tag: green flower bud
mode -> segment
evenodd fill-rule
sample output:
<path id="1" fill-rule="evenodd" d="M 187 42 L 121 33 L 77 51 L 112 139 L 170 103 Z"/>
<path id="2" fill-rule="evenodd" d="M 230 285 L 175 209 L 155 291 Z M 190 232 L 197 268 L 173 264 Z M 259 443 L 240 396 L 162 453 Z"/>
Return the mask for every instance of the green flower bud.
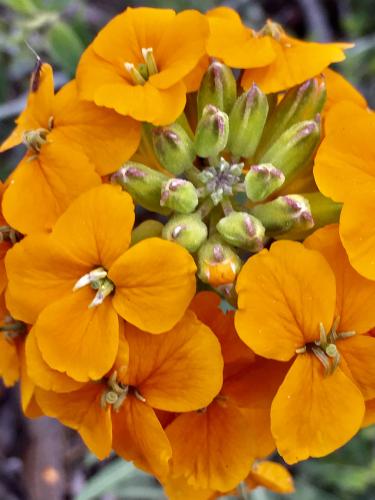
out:
<path id="1" fill-rule="evenodd" d="M 173 211 L 184 214 L 188 214 L 194 211 L 198 204 L 198 195 L 194 185 L 189 181 L 181 179 L 171 179 L 163 184 L 162 188 L 160 204 L 167 207 L 171 208 Z"/>
<path id="2" fill-rule="evenodd" d="M 275 235 L 282 234 L 291 230 L 306 230 L 314 227 L 314 220 L 311 213 L 309 202 L 303 196 L 297 195 L 289 195 L 285 196 L 281 196 L 270 202 L 260 205 L 255 206 L 251 211 L 254 216 L 261 221 L 266 230 L 268 235 Z"/>
<path id="3" fill-rule="evenodd" d="M 261 139 L 269 108 L 266 95 L 254 83 L 250 89 L 239 97 L 235 103 L 229 117 L 230 130 L 228 141 L 228 148 L 233 155 L 249 158 L 253 156 Z"/>
<path id="4" fill-rule="evenodd" d="M 233 212 L 220 220 L 216 226 L 217 230 L 228 243 L 234 246 L 253 252 L 260 251 L 263 247 L 264 241 L 265 229 L 260 221 L 255 217 L 245 212 Z"/>
<path id="5" fill-rule="evenodd" d="M 195 152 L 193 143 L 189 136 L 182 126 L 176 123 L 169 126 L 163 127 L 158 127 L 153 129 L 152 134 L 153 145 L 156 156 L 159 161 L 164 168 L 175 175 L 179 175 L 191 167 L 195 158 Z"/>
<path id="6" fill-rule="evenodd" d="M 252 165 L 245 177 L 245 188 L 248 199 L 254 202 L 258 202 L 265 199 L 282 186 L 285 180 L 284 174 L 277 168 L 270 164 L 262 164 L 260 165 Z"/>
<path id="7" fill-rule="evenodd" d="M 209 66 L 202 80 L 197 99 L 198 115 L 199 119 L 202 115 L 203 109 L 207 104 L 211 104 L 223 111 L 229 113 L 236 99 L 237 91 L 236 81 L 234 76 L 232 70 L 225 65 L 217 61 L 213 61 Z"/>
<path id="8" fill-rule="evenodd" d="M 139 242 L 145 239 L 153 237 L 161 237 L 162 232 L 163 228 L 163 224 L 156 220 L 146 220 L 140 224 L 132 231 L 131 238 L 131 245 L 134 245 Z"/>
<path id="9" fill-rule="evenodd" d="M 283 172 L 287 180 L 291 178 L 307 165 L 312 158 L 315 150 L 320 140 L 320 124 L 316 121 L 303 121 L 292 126 L 281 135 L 281 136 L 260 159 L 258 163 L 270 163 Z"/>
<path id="10" fill-rule="evenodd" d="M 324 77 L 317 77 L 308 80 L 301 85 L 294 87 L 288 91 L 270 116 L 266 124 L 258 153 L 258 155 L 262 155 L 281 135 L 285 131 L 298 122 L 315 119 L 316 115 L 320 113 L 325 103 L 326 97 L 326 86 Z"/>
<path id="11" fill-rule="evenodd" d="M 204 107 L 202 116 L 197 126 L 194 144 L 196 153 L 201 157 L 205 158 L 218 156 L 221 151 L 225 149 L 227 143 L 229 131 L 229 119 L 227 114 L 221 111 L 216 107 L 210 104 Z"/>
<path id="12" fill-rule="evenodd" d="M 220 236 L 216 234 L 208 239 L 200 248 L 198 252 L 198 277 L 204 282 L 209 284 L 214 287 L 230 284 L 234 282 L 238 273 L 239 273 L 242 263 L 241 259 L 234 251 Z"/>
<path id="13" fill-rule="evenodd" d="M 207 227 L 202 221 L 198 214 L 191 214 L 185 215 L 179 214 L 173 216 L 166 224 L 163 229 L 162 235 L 164 239 L 178 243 L 192 253 L 196 252 L 205 240 L 206 240 L 208 232 Z"/>
<path id="14" fill-rule="evenodd" d="M 161 190 L 163 183 L 167 181 L 168 177 L 159 172 L 148 167 L 140 163 L 132 162 L 128 162 L 111 176 L 111 181 L 118 184 L 132 196 L 135 202 L 148 210 L 163 214 L 171 213 L 169 207 L 160 207 Z"/>

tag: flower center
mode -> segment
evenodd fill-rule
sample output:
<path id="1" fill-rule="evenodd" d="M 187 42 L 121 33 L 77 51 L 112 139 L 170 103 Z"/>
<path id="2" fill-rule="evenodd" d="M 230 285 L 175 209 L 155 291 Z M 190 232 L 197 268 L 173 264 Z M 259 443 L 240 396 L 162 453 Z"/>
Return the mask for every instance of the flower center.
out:
<path id="1" fill-rule="evenodd" d="M 40 128 L 33 130 L 29 130 L 24 132 L 22 137 L 22 141 L 27 147 L 31 151 L 36 154 L 39 154 L 41 149 L 44 144 L 48 142 L 47 137 L 53 128 L 54 124 L 54 119 L 52 115 L 48 121 L 47 128 Z"/>
<path id="2" fill-rule="evenodd" d="M 106 382 L 107 386 L 103 391 L 101 396 L 100 403 L 102 409 L 107 409 L 108 406 L 112 406 L 113 409 L 117 412 L 119 411 L 123 403 L 129 394 L 133 394 L 138 400 L 144 403 L 147 401 L 139 392 L 135 387 L 128 385 L 122 383 L 117 380 L 117 371 L 114 371 Z"/>
<path id="3" fill-rule="evenodd" d="M 203 184 L 203 188 L 201 188 L 200 193 L 203 197 L 209 196 L 215 206 L 222 202 L 225 197 L 233 196 L 238 187 L 241 182 L 241 176 L 244 165 L 243 163 L 237 163 L 231 164 L 222 157 L 221 157 L 218 163 L 205 168 L 199 175 L 199 179 Z"/>
<path id="4" fill-rule="evenodd" d="M 114 284 L 107 276 L 107 271 L 102 267 L 98 267 L 83 276 L 75 283 L 73 288 L 73 292 L 78 290 L 88 285 L 92 286 L 92 289 L 96 290 L 96 294 L 94 298 L 88 307 L 91 308 L 95 307 L 103 303 L 106 297 L 112 293 L 115 288 Z"/>
<path id="5" fill-rule="evenodd" d="M 296 354 L 302 354 L 306 352 L 312 352 L 323 365 L 325 372 L 324 371 L 325 376 L 332 375 L 340 362 L 341 356 L 336 345 L 336 341 L 351 337 L 355 335 L 356 331 L 349 331 L 337 333 L 337 328 L 340 321 L 340 317 L 337 317 L 333 323 L 331 330 L 327 333 L 322 322 L 319 326 L 320 330 L 320 340 L 308 344 L 296 350 Z"/>
<path id="6" fill-rule="evenodd" d="M 153 48 L 142 48 L 141 51 L 144 62 L 137 65 L 137 66 L 133 63 L 129 62 L 125 62 L 124 65 L 125 68 L 132 80 L 135 85 L 144 85 L 147 81 L 151 75 L 158 73 L 158 69 L 155 58 L 153 52 Z"/>
<path id="7" fill-rule="evenodd" d="M 0 327 L 0 331 L 8 342 L 13 343 L 18 337 L 23 336 L 26 332 L 26 327 L 25 323 L 13 319 L 10 315 L 6 315 L 3 319 L 3 323 Z"/>

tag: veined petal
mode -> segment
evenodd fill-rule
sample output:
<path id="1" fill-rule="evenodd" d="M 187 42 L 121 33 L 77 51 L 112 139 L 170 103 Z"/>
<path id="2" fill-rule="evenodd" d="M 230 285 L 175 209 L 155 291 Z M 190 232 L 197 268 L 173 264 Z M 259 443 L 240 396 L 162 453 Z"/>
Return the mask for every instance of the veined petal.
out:
<path id="1" fill-rule="evenodd" d="M 279 241 L 272 245 L 270 251 L 264 250 L 247 261 L 241 271 L 237 282 L 238 308 L 235 318 L 236 329 L 241 339 L 252 349 L 261 356 L 286 362 L 293 357 L 297 349 L 312 341 L 319 340 L 319 325 L 321 321 L 328 331 L 332 324 L 335 307 L 335 278 L 326 260 L 317 252 L 305 249 L 300 243 L 288 241 Z"/>
<path id="2" fill-rule="evenodd" d="M 188 484 L 197 488 L 217 490 L 223 492 L 231 490 L 246 477 L 252 460 L 253 440 L 252 432 L 249 432 L 249 422 L 240 410 L 229 400 L 217 399 L 204 410 L 180 415 L 167 427 L 166 432 L 172 446 L 173 460 L 172 476 L 182 476 L 186 478 Z"/>
<path id="3" fill-rule="evenodd" d="M 91 270 L 99 265 L 108 270 L 115 260 L 127 250 L 131 240 L 131 232 L 134 222 L 134 207 L 132 199 L 129 194 L 121 190 L 120 186 L 114 186 L 105 184 L 84 193 L 74 201 L 56 223 L 51 236 L 55 243 L 62 246 L 67 254 L 91 266 Z"/>
<path id="4" fill-rule="evenodd" d="M 365 408 L 363 397 L 360 391 L 348 377 L 338 367 L 332 375 L 325 377 L 323 368 L 319 360 L 313 354 L 301 354 L 295 360 L 273 401 L 271 411 L 271 428 L 279 452 L 287 463 L 292 464 L 310 457 L 322 457 L 332 452 L 346 443 L 354 436 L 361 426 Z"/>
<path id="5" fill-rule="evenodd" d="M 220 350 L 220 345 L 216 338 L 209 328 L 199 321 L 192 312 L 188 311 L 183 318 L 172 330 L 159 336 L 151 335 L 141 331 L 130 325 L 125 326 L 125 335 L 129 343 L 130 358 L 128 371 L 122 379 L 123 383 L 135 386 L 150 405 L 154 408 L 176 412 L 190 411 L 207 406 L 219 392 L 222 384 L 222 377 L 223 363 Z"/>
<path id="6" fill-rule="evenodd" d="M 171 447 L 167 437 L 152 408 L 131 395 L 127 397 L 118 413 L 113 412 L 113 446 L 117 454 L 127 460 L 131 460 L 140 468 L 159 476 L 164 476 L 169 470 L 169 463 L 172 453 Z"/>
<path id="7" fill-rule="evenodd" d="M 115 261 L 109 270 L 108 277 L 114 282 L 116 289 L 113 299 L 114 306 L 119 315 L 132 324 L 143 330 L 153 333 L 161 333 L 170 329 L 181 319 L 195 292 L 196 285 L 195 276 L 196 267 L 193 259 L 187 251 L 177 244 L 157 238 L 149 238 L 135 245 Z"/>
<path id="8" fill-rule="evenodd" d="M 105 175 L 115 171 L 136 152 L 140 139 L 140 124 L 131 118 L 120 115 L 111 110 L 99 107 L 91 103 L 83 101 L 78 98 L 77 86 L 75 81 L 71 81 L 62 88 L 57 94 L 54 101 L 54 125 L 64 136 L 68 143 L 75 145 L 83 150 L 93 164 L 100 175 Z"/>
<path id="9" fill-rule="evenodd" d="M 111 412 L 110 408 L 102 409 L 100 403 L 100 399 L 103 388 L 103 384 L 89 383 L 84 387 L 76 391 L 67 393 L 57 393 L 40 389 L 36 389 L 36 397 L 38 403 L 46 415 L 57 419 L 65 425 L 78 431 L 88 448 L 100 459 L 106 458 L 110 453 L 112 446 L 112 433 Z"/>
<path id="10" fill-rule="evenodd" d="M 305 240 L 304 244 L 309 248 L 319 251 L 327 260 L 335 275 L 336 281 L 336 312 L 340 319 L 337 331 L 354 331 L 357 333 L 365 333 L 375 326 L 375 319 L 373 313 L 375 309 L 375 282 L 367 279 L 357 273 L 350 264 L 346 252 L 341 243 L 338 229 L 339 225 L 330 225 L 318 230 Z"/>
<path id="11" fill-rule="evenodd" d="M 113 307 L 110 299 L 105 300 L 102 305 L 92 308 L 88 307 L 93 298 L 95 291 L 89 288 L 84 288 L 62 298 L 46 307 L 39 316 L 34 328 L 37 343 L 44 360 L 53 369 L 63 372 L 80 382 L 99 379 L 110 370 L 115 360 L 119 344 L 119 323 L 117 314 Z"/>

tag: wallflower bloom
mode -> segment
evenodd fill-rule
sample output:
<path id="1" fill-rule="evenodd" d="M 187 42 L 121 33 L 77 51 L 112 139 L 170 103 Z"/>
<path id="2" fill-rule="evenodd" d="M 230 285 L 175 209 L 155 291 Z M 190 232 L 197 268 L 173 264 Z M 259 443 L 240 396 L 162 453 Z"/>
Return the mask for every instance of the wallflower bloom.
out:
<path id="1" fill-rule="evenodd" d="M 98 105 L 109 107 L 124 115 L 129 115 L 137 119 L 160 125 L 171 123 L 182 113 L 185 105 L 187 88 L 183 80 L 190 74 L 205 53 L 205 44 L 208 33 L 208 24 L 206 18 L 196 11 L 191 10 L 176 14 L 173 10 L 165 9 L 140 8 L 134 9 L 128 8 L 105 26 L 82 56 L 77 72 L 77 80 L 80 96 L 84 99 L 93 101 Z"/>
<path id="2" fill-rule="evenodd" d="M 49 229 L 57 218 L 77 195 L 100 183 L 100 176 L 114 171 L 136 151 L 140 138 L 140 125 L 129 118 L 125 118 L 113 112 L 79 100 L 75 82 L 69 82 L 54 96 L 52 68 L 47 64 L 38 65 L 32 77 L 29 96 L 26 108 L 16 121 L 17 126 L 8 139 L 2 144 L 0 151 L 4 151 L 23 142 L 28 148 L 28 152 L 8 180 L 3 202 L 3 212 L 8 222 L 19 231 L 26 234 L 31 232 Z M 44 200 L 36 204 L 35 200 Z"/>
<path id="3" fill-rule="evenodd" d="M 330 64 L 344 60 L 345 56 L 343 49 L 352 47 L 352 44 L 342 43 L 329 43 L 325 44 L 312 42 L 301 41 L 286 34 L 281 26 L 269 20 L 264 28 L 259 32 L 258 36 L 264 37 L 270 41 L 273 50 L 276 55 L 273 62 L 260 68 L 248 69 L 244 72 L 241 83 L 244 89 L 248 89 L 254 82 L 266 93 L 278 92 L 290 88 L 303 82 L 317 75 L 327 68 Z"/>
<path id="4" fill-rule="evenodd" d="M 364 413 L 364 398 L 369 399 L 375 390 L 375 377 L 373 361 L 375 353 L 375 339 L 360 334 L 367 332 L 374 324 L 373 311 L 375 303 L 375 284 L 361 277 L 351 268 L 339 239 L 336 226 L 329 226 L 314 234 L 308 241 L 309 247 L 318 248 L 322 253 L 304 248 L 301 243 L 282 241 L 274 243 L 269 251 L 265 250 L 248 260 L 240 274 L 237 285 L 239 309 L 236 314 L 236 328 L 241 338 L 258 354 L 268 358 L 293 362 L 273 401 L 271 411 L 271 429 L 279 452 L 289 464 L 311 457 L 319 457 L 328 454 L 344 444 L 359 430 Z"/>
<path id="5" fill-rule="evenodd" d="M 344 203 L 340 219 L 340 235 L 353 267 L 364 276 L 370 279 L 375 279 L 375 227 L 373 215 L 375 208 L 375 147 L 373 139 L 375 131 L 375 114 L 361 108 L 350 102 L 342 102 L 331 109 L 326 120 L 326 135 L 316 155 L 314 167 L 314 176 L 320 191 L 327 196 Z"/>
<path id="6" fill-rule="evenodd" d="M 134 462 L 139 466 L 159 475 L 167 473 L 172 450 L 167 437 L 154 411 L 159 409 L 174 412 L 180 412 L 196 410 L 209 404 L 221 386 L 223 365 L 219 343 L 208 327 L 196 319 L 194 313 L 188 312 L 176 326 L 161 336 L 154 336 L 141 331 L 129 324 L 125 325 L 125 338 L 122 333 L 119 352 L 113 369 L 98 382 L 90 382 L 72 392 L 72 382 L 66 376 L 64 381 L 58 372 L 52 372 L 45 364 L 43 372 L 35 380 L 44 383 L 44 375 L 49 372 L 48 378 L 63 392 L 54 392 L 38 389 L 37 394 L 38 401 L 46 414 L 57 418 L 67 425 L 78 430 L 90 449 L 102 459 L 109 454 L 112 447 L 123 457 Z M 34 342 L 33 352 L 38 358 L 37 347 Z M 130 354 L 128 358 L 127 347 L 128 343 Z M 125 357 L 122 351 L 125 346 Z"/>
<path id="7" fill-rule="evenodd" d="M 119 316 L 142 329 L 154 333 L 160 333 L 169 329 L 181 319 L 195 291 L 195 264 L 188 252 L 176 244 L 156 238 L 145 240 L 130 248 L 131 231 L 134 221 L 134 210 L 131 198 L 119 188 L 109 185 L 103 185 L 82 195 L 76 199 L 56 223 L 51 234 L 37 234 L 28 236 L 9 251 L 6 260 L 9 285 L 7 293 L 7 305 L 14 317 L 34 325 L 33 330 L 44 359 L 53 368 L 66 373 L 80 382 L 102 377 L 112 367 L 118 348 L 119 326 Z"/>
<path id="8" fill-rule="evenodd" d="M 255 355 L 239 339 L 234 329 L 233 312 L 225 314 L 219 308 L 220 298 L 212 292 L 202 292 L 195 297 L 191 306 L 201 320 L 211 327 L 220 342 L 224 360 L 224 380 L 223 385 L 211 404 L 197 411 L 177 416 L 166 429 L 172 448 L 172 465 L 170 475 L 165 478 L 160 478 L 168 491 L 175 488 L 177 482 L 181 491 L 194 489 L 198 492 L 204 490 L 225 492 L 233 488 L 247 476 L 250 464 L 255 458 L 269 454 L 274 448 L 274 442 L 270 433 L 269 413 L 271 402 L 285 373 L 283 364 L 271 361 L 261 360 L 255 361 Z"/>

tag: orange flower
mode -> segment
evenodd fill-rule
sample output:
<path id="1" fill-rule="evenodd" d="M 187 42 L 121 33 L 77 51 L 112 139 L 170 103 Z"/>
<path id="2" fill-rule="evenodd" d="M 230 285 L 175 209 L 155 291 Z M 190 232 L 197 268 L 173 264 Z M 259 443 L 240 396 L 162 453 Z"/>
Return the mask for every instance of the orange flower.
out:
<path id="1" fill-rule="evenodd" d="M 292 477 L 288 470 L 281 464 L 270 461 L 258 461 L 253 464 L 251 472 L 245 481 L 248 487 L 253 489 L 259 486 L 262 486 L 274 492 L 283 494 L 292 493 L 295 491 Z"/>
<path id="2" fill-rule="evenodd" d="M 81 97 L 107 107 L 114 109 L 119 113 L 159 125 L 170 124 L 181 114 L 185 106 L 187 89 L 183 81 L 197 65 L 205 52 L 205 42 L 208 35 L 208 23 L 204 16 L 196 11 L 190 10 L 177 14 L 173 10 L 165 9 L 139 8 L 135 9 L 127 8 L 124 12 L 113 19 L 105 26 L 82 56 L 77 72 L 77 81 Z"/>
<path id="3" fill-rule="evenodd" d="M 156 238 L 147 239 L 128 249 L 135 215 L 131 198 L 118 187 L 104 184 L 85 193 L 75 200 L 57 222 L 51 234 L 30 235 L 16 245 L 7 253 L 6 264 L 9 281 L 7 296 L 8 307 L 14 317 L 34 325 L 33 330 L 44 359 L 52 367 L 80 381 L 101 378 L 112 366 L 118 349 L 119 317 L 149 332 L 160 333 L 169 329 L 181 319 L 195 291 L 195 264 L 188 252 L 179 245 Z"/>
<path id="4" fill-rule="evenodd" d="M 167 437 L 156 415 L 155 410 L 164 410 L 172 412 L 192 411 L 209 404 L 222 384 L 222 361 L 219 343 L 210 330 L 197 319 L 193 313 L 187 312 L 180 322 L 171 330 L 160 336 L 154 336 L 141 331 L 129 324 L 125 324 L 125 336 L 121 335 L 120 351 L 113 369 L 100 382 L 90 382 L 72 392 L 72 382 L 65 375 L 65 382 L 61 374 L 44 366 L 44 370 L 38 374 L 33 370 L 34 380 L 46 386 L 45 375 L 49 371 L 49 385 L 64 391 L 59 393 L 38 389 L 37 400 L 46 414 L 57 418 L 65 424 L 78 430 L 87 445 L 98 457 L 103 458 L 108 455 L 113 445 L 116 452 L 128 460 L 132 460 L 140 467 L 159 475 L 167 474 L 171 448 Z M 34 341 L 32 350 L 41 359 L 41 353 L 37 354 L 37 346 Z M 126 356 L 128 343 L 130 355 Z M 122 351 L 125 346 L 125 357 Z M 32 357 L 31 349 L 28 354 Z"/>
<path id="5" fill-rule="evenodd" d="M 244 89 L 248 89 L 254 82 L 266 93 L 278 92 L 302 83 L 307 80 L 317 75 L 327 68 L 332 63 L 342 61 L 345 57 L 343 49 L 352 47 L 352 44 L 342 43 L 330 43 L 325 44 L 301 41 L 286 34 L 281 26 L 269 20 L 258 36 L 266 38 L 271 44 L 271 46 L 276 56 L 271 64 L 260 68 L 248 69 L 244 72 L 241 83 Z"/>
<path id="6" fill-rule="evenodd" d="M 375 279 L 375 227 L 372 215 L 375 209 L 375 172 L 374 168 L 375 154 L 375 148 L 373 138 L 375 131 L 375 113 L 367 111 L 350 102 L 342 102 L 333 107 L 328 114 L 326 121 L 326 135 L 318 151 L 315 159 L 314 172 L 315 179 L 321 192 L 337 201 L 345 203 L 340 218 L 340 234 L 351 263 L 354 268 L 364 276 L 370 279 Z"/>
<path id="7" fill-rule="evenodd" d="M 239 339 L 234 329 L 233 312 L 223 314 L 219 307 L 220 299 L 216 294 L 209 292 L 202 292 L 195 297 L 191 306 L 201 320 L 210 326 L 220 341 L 224 360 L 224 383 L 213 402 L 199 411 L 179 415 L 165 430 L 172 446 L 172 467 L 169 477 L 160 478 L 168 491 L 176 488 L 183 491 L 191 489 L 209 491 L 229 491 L 247 476 L 250 462 L 256 457 L 266 455 L 274 449 L 274 443 L 270 431 L 269 412 L 272 399 L 285 373 L 282 363 L 260 360 L 255 362 L 254 355 Z"/>
<path id="8" fill-rule="evenodd" d="M 230 67 L 239 68 L 255 68 L 268 65 L 274 61 L 276 54 L 272 45 L 272 41 L 270 37 L 258 37 L 254 31 L 243 24 L 239 15 L 232 9 L 225 7 L 218 7 L 207 12 L 207 16 L 210 28 L 210 36 L 207 42 L 207 51 L 209 55 L 221 60 Z"/>
<path id="9" fill-rule="evenodd" d="M 364 398 L 370 398 L 375 389 L 375 372 L 372 360 L 375 354 L 375 339 L 358 334 L 367 332 L 374 323 L 372 312 L 375 305 L 375 284 L 362 278 L 352 270 L 340 244 L 336 225 L 317 231 L 308 241 L 309 246 L 320 250 L 323 254 L 305 248 L 300 243 L 284 241 L 274 243 L 269 251 L 265 250 L 248 260 L 240 273 L 237 285 L 239 309 L 236 314 L 236 328 L 242 340 L 258 354 L 268 358 L 293 362 L 273 401 L 271 411 L 271 429 L 279 452 L 289 464 L 308 458 L 324 456 L 346 443 L 360 428 L 364 412 Z"/>
<path id="10" fill-rule="evenodd" d="M 113 112 L 79 100 L 75 82 L 69 82 L 54 96 L 52 68 L 46 64 L 42 64 L 33 75 L 27 106 L 17 120 L 17 127 L 6 141 L 1 145 L 0 151 L 4 151 L 23 142 L 28 146 L 28 152 L 9 179 L 4 197 L 3 208 L 5 217 L 12 226 L 23 233 L 49 229 L 57 218 L 77 195 L 100 183 L 100 176 L 114 171 L 136 151 L 140 138 L 140 125 L 129 118 L 125 118 Z M 35 200 L 44 200 L 36 204 Z"/>

